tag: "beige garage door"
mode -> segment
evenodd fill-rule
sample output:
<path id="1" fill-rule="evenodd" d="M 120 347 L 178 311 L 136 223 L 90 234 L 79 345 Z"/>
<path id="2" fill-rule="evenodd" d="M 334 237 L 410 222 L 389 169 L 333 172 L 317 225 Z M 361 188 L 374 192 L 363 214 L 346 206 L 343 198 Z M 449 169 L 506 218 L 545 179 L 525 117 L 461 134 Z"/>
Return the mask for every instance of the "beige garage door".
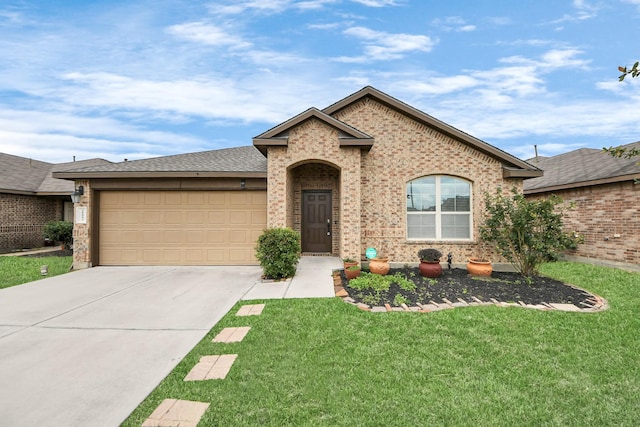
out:
<path id="1" fill-rule="evenodd" d="M 266 192 L 246 191 L 103 191 L 100 195 L 99 230 L 99 264 L 104 265 L 238 265 L 257 264 L 255 257 L 255 242 L 266 226 Z"/>

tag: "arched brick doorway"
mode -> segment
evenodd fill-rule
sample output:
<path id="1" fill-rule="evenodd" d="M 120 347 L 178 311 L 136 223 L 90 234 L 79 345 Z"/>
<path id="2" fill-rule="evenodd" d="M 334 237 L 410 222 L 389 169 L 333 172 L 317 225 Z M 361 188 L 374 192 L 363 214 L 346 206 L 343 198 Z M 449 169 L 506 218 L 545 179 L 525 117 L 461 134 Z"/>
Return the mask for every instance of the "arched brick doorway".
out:
<path id="1" fill-rule="evenodd" d="M 340 169 L 326 163 L 310 162 L 291 167 L 289 175 L 290 181 L 289 187 L 292 191 L 289 195 L 292 199 L 290 205 L 292 209 L 288 223 L 292 225 L 293 229 L 301 233 L 302 252 L 308 254 L 325 254 L 338 255 L 340 251 Z"/>

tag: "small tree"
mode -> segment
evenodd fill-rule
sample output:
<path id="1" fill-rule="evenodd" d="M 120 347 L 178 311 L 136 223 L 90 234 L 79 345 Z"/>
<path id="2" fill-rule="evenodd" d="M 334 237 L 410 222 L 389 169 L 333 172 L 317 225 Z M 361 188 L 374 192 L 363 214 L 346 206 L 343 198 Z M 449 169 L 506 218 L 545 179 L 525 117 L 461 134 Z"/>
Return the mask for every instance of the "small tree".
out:
<path id="1" fill-rule="evenodd" d="M 499 188 L 494 196 L 485 193 L 485 200 L 487 216 L 480 228 L 480 235 L 483 240 L 494 243 L 499 252 L 523 275 L 529 277 L 537 274 L 539 265 L 544 262 L 559 259 L 562 251 L 568 249 L 575 249 L 577 245 L 577 238 L 570 234 L 563 231 L 562 211 L 556 211 L 556 206 L 562 202 L 560 198 L 554 195 L 546 199 L 529 201 L 514 188 L 512 197 L 504 196 Z"/>
<path id="2" fill-rule="evenodd" d="M 271 279 L 280 279 L 293 276 L 296 270 L 296 266 L 299 259 L 301 250 L 299 233 L 289 228 L 271 228 L 265 230 L 258 240 L 256 248 L 256 256 L 262 266 L 265 277 Z"/>
<path id="3" fill-rule="evenodd" d="M 73 238 L 73 223 L 68 221 L 50 221 L 45 224 L 43 232 L 43 237 L 47 238 L 55 242 L 60 242 L 65 245 L 65 249 L 70 249 L 72 244 Z"/>

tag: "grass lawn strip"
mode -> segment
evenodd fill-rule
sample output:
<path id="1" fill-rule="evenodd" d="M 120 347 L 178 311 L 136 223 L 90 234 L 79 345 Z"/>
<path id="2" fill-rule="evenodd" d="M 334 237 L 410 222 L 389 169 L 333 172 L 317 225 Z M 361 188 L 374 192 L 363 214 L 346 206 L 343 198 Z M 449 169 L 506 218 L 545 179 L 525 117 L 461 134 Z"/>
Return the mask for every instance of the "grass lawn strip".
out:
<path id="1" fill-rule="evenodd" d="M 55 256 L 33 257 L 19 256 L 0 256 L 0 289 L 35 281 L 46 277 L 50 277 L 69 272 L 73 260 L 71 256 L 65 256 L 63 257 Z M 42 265 L 48 265 L 48 276 L 43 276 L 40 270 Z"/>
<path id="2" fill-rule="evenodd" d="M 180 399 L 211 403 L 199 425 L 247 426 L 390 425 L 466 425 L 499 426 L 524 425 L 636 426 L 640 403 L 640 274 L 574 263 L 561 263 L 544 265 L 542 272 L 564 282 L 574 283 L 607 299 L 611 309 L 587 316 L 571 312 L 505 309 L 493 306 L 479 306 L 464 310 L 444 310 L 429 316 L 409 316 L 403 313 L 375 316 L 335 299 L 270 300 L 262 316 L 237 317 L 233 308 L 125 421 L 124 426 L 139 426 L 164 399 Z M 230 351 L 239 354 L 233 369 L 224 381 L 184 382 L 183 378 L 202 356 Z M 215 343 L 211 340 L 225 327 L 251 326 L 251 333 L 240 343 Z"/>

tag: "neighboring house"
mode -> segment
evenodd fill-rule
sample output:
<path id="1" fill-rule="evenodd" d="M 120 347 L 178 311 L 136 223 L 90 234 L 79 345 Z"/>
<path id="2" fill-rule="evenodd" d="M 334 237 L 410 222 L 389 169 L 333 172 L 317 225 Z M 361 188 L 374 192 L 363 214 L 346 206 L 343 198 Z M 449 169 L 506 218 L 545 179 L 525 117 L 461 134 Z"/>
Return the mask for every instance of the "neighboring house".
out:
<path id="1" fill-rule="evenodd" d="M 365 88 L 322 110 L 312 108 L 254 138 L 250 146 L 118 163 L 54 173 L 54 177 L 73 180 L 85 190 L 78 207 L 86 209 L 86 223 L 75 225 L 74 267 L 81 268 L 96 265 L 215 264 L 255 264 L 255 241 L 265 227 L 290 227 L 301 232 L 303 253 L 362 258 L 367 247 L 374 247 L 393 262 L 417 262 L 418 249 L 432 246 L 452 255 L 454 262 L 463 263 L 470 255 L 498 258 L 490 247 L 478 241 L 478 229 L 483 213 L 483 195 L 500 187 L 522 189 L 523 179 L 543 175 L 539 169 L 371 87 Z"/>
<path id="2" fill-rule="evenodd" d="M 43 234 L 44 225 L 50 220 L 73 220 L 73 207 L 70 196 L 74 188 L 73 183 L 65 180 L 52 178 L 52 172 L 73 167 L 87 166 L 108 163 L 106 160 L 96 159 L 60 164 L 53 164 L 22 157 L 0 153 L 0 251 L 5 252 L 17 249 L 37 247 L 43 246 L 44 241 Z"/>
<path id="3" fill-rule="evenodd" d="M 602 150 L 582 148 L 571 152 L 551 157 L 539 157 L 528 162 L 544 170 L 544 176 L 525 181 L 524 188 L 525 197 L 533 199 L 545 198 L 554 193 L 565 201 L 565 225 L 567 230 L 579 233 L 584 239 L 584 243 L 578 245 L 578 249 L 569 253 L 576 260 L 596 262 L 605 262 L 612 265 L 637 269 L 640 265 L 640 185 L 636 180 L 640 179 L 640 158 L 625 159 L 612 157 Z M 626 146 L 626 148 L 640 148 L 640 141 Z M 568 209 L 569 205 L 574 205 L 574 209 Z"/>

